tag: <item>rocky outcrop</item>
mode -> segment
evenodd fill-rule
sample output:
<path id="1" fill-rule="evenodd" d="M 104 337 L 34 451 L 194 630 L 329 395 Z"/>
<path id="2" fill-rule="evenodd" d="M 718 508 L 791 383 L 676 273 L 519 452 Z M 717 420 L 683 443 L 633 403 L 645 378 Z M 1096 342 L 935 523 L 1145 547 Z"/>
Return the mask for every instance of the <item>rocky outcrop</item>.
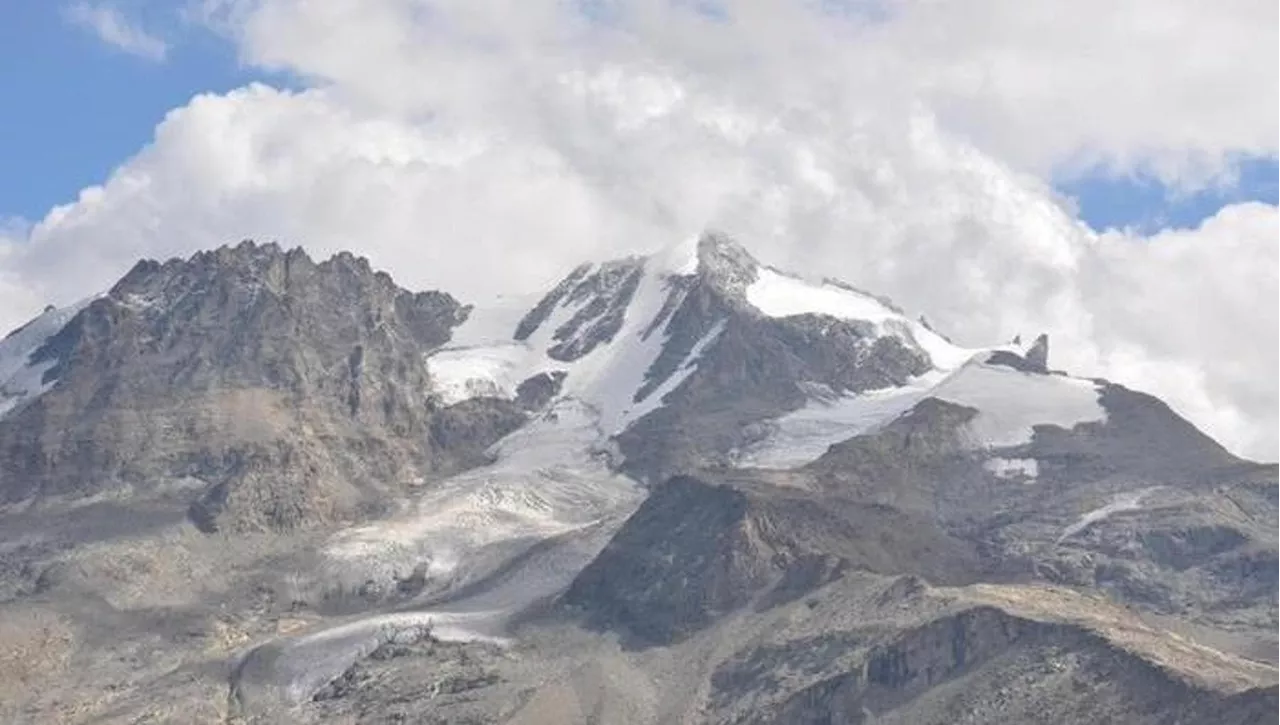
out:
<path id="1" fill-rule="evenodd" d="M 248 242 L 179 260 L 140 262 L 105 295 L 90 304 L 33 354 L 32 364 L 51 363 L 45 375 L 52 388 L 21 410 L 0 420 L 0 500 L 7 502 L 58 495 L 76 497 L 124 488 L 143 491 L 174 479 L 197 479 L 206 486 L 192 503 L 192 518 L 206 529 L 279 530 L 336 520 L 377 510 L 383 495 L 422 477 L 472 464 L 487 444 L 511 428 L 519 414 L 480 401 L 463 410 L 434 411 L 426 395 L 430 385 L 422 355 L 449 340 L 451 329 L 465 319 L 469 310 L 444 292 L 408 293 L 364 260 L 345 253 L 318 264 L 301 251 Z"/>
<path id="2" fill-rule="evenodd" d="M 1035 340 L 1024 356 L 1028 366 L 1031 371 L 1042 373 L 1048 373 L 1048 355 L 1049 349 L 1048 336 L 1045 334 L 1041 334 Z"/>
<path id="3" fill-rule="evenodd" d="M 1038 427 L 1033 441 L 1024 452 L 1041 461 L 1042 475 L 1074 480 L 1096 480 L 1106 476 L 1121 474 L 1140 477 L 1156 482 L 1186 482 L 1203 476 L 1206 472 L 1239 465 L 1239 460 L 1156 397 L 1101 380 L 1099 403 L 1108 413 L 1104 421 L 1080 424 L 1069 430 L 1047 426 Z"/>
<path id="4" fill-rule="evenodd" d="M 749 659 L 727 663 L 712 677 L 721 698 L 760 686 L 751 677 L 778 676 L 822 651 L 826 662 L 812 662 L 809 675 L 828 672 L 771 707 L 760 707 L 733 722 L 758 724 L 877 723 L 1095 722 L 1164 723 L 1175 717 L 1184 722 L 1220 722 L 1242 725 L 1264 722 L 1275 713 L 1275 689 L 1262 687 L 1226 694 L 1191 682 L 1109 642 L 1104 636 L 1069 624 L 1036 621 L 990 607 L 977 607 L 942 616 L 921 626 L 905 629 L 887 640 L 871 632 L 842 640 L 832 636 L 769 651 L 753 650 Z M 777 664 L 772 670 L 759 658 L 768 657 Z"/>
<path id="5" fill-rule="evenodd" d="M 552 333 L 552 344 L 546 352 L 554 360 L 565 362 L 577 360 L 612 341 L 622 327 L 623 321 L 644 272 L 644 259 L 629 258 L 603 264 L 596 268 L 586 266 L 577 268 L 536 305 L 518 324 L 514 339 L 525 340 L 541 326 L 556 307 L 562 305 L 576 307 L 575 314 Z"/>
<path id="6" fill-rule="evenodd" d="M 976 559 L 969 548 L 923 520 L 887 506 L 869 506 L 796 489 L 758 484 L 711 483 L 689 477 L 675 477 L 654 491 L 598 557 L 574 580 L 562 602 L 593 625 L 623 632 L 637 646 L 677 642 L 732 612 L 748 607 L 767 608 L 795 599 L 841 575 L 846 570 L 917 573 L 935 581 L 961 582 L 975 576 Z"/>

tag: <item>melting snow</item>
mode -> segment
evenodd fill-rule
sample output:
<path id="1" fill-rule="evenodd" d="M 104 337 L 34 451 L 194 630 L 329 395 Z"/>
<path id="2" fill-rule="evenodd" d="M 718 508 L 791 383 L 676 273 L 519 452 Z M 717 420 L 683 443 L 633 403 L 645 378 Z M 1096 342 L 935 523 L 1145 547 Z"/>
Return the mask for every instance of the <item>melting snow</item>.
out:
<path id="1" fill-rule="evenodd" d="M 242 696 L 254 697 L 258 688 L 270 697 L 283 699 L 284 703 L 293 704 L 307 701 L 315 692 L 347 671 L 353 663 L 370 655 L 382 644 L 416 641 L 425 630 L 440 641 L 465 642 L 477 641 L 505 645 L 507 640 L 486 633 L 500 620 L 493 612 L 442 613 L 404 612 L 374 616 L 267 644 L 248 653 L 240 669 Z"/>
<path id="2" fill-rule="evenodd" d="M 1103 506 L 1085 513 L 1077 521 L 1066 527 L 1058 540 L 1060 542 L 1074 535 L 1083 531 L 1092 525 L 1116 513 L 1139 509 L 1143 500 L 1156 488 L 1148 488 L 1143 490 L 1121 493 L 1112 497 L 1111 501 Z"/>
<path id="3" fill-rule="evenodd" d="M 821 457 L 830 446 L 858 435 L 870 432 L 900 416 L 927 395 L 942 374 L 932 373 L 922 377 L 910 385 L 865 392 L 858 395 L 847 395 L 833 399 L 816 399 L 804 407 L 767 423 L 769 434 L 743 451 L 738 460 L 739 465 L 761 468 L 786 469 L 804 465 Z"/>
<path id="4" fill-rule="evenodd" d="M 487 546 L 545 539 L 591 525 L 637 502 L 642 493 L 634 482 L 609 470 L 603 457 L 592 448 L 602 438 L 591 411 L 575 401 L 562 401 L 538 419 L 501 440 L 492 450 L 498 459 L 494 464 L 460 474 L 434 485 L 409 504 L 400 515 L 338 534 L 323 551 L 332 572 L 339 579 L 354 577 L 357 582 L 379 573 L 385 578 L 408 576 L 420 563 L 428 563 L 428 574 L 438 583 L 451 581 L 456 586 L 485 574 L 468 558 Z"/>
<path id="5" fill-rule="evenodd" d="M 370 579 L 404 578 L 425 562 L 431 591 L 457 593 L 469 584 L 485 582 L 479 592 L 426 611 L 371 617 L 285 641 L 261 677 L 281 688 L 294 702 L 305 698 L 385 641 L 429 624 L 436 638 L 502 642 L 500 634 L 510 616 L 559 591 L 602 549 L 615 525 L 638 504 L 644 493 L 634 481 L 610 471 L 603 456 L 593 448 L 601 438 L 594 412 L 578 401 L 561 400 L 537 420 L 505 437 L 490 450 L 497 462 L 450 478 L 421 493 L 399 516 L 339 533 L 322 551 L 328 574 L 343 584 L 358 584 Z"/>

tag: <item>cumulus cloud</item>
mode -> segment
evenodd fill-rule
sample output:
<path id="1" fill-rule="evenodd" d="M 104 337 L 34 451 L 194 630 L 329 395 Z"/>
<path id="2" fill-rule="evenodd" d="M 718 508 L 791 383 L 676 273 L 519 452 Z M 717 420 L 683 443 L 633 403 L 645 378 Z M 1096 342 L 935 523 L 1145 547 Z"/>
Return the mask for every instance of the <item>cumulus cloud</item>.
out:
<path id="1" fill-rule="evenodd" d="M 168 43 L 162 39 L 151 34 L 133 22 L 118 8 L 106 3 L 92 4 L 88 2 L 78 2 L 64 8 L 64 15 L 68 21 L 93 33 L 104 43 L 126 53 L 153 61 L 163 61 L 168 53 Z"/>
<path id="2" fill-rule="evenodd" d="M 1002 159 L 1038 170 L 1072 174 L 1099 166 L 1122 172 L 1140 170 L 1187 188 L 1205 185 L 1231 172 L 1233 153 L 1275 155 L 1278 129 L 1276 110 L 1280 75 L 1275 62 L 1279 11 L 1275 3 L 1235 0 L 1207 4 L 1190 0 L 1082 0 L 1071 2 L 1011 2 L 990 0 L 956 3 L 911 0 L 900 5 L 908 20 L 894 24 L 892 44 L 930 68 L 923 81 L 935 106 L 952 127 L 963 130 Z"/>
<path id="3" fill-rule="evenodd" d="M 483 0 L 206 0 L 198 10 L 237 44 L 246 63 L 292 73 L 308 82 L 301 92 L 254 85 L 221 95 L 203 95 L 167 115 L 150 143 L 105 181 L 0 243 L 1 323 L 15 323 L 43 301 L 65 302 L 106 286 L 139 256 L 164 257 L 248 236 L 301 244 L 319 255 L 347 248 L 367 255 L 409 287 L 441 287 L 465 298 L 540 290 L 579 260 L 652 250 L 714 225 L 737 235 L 766 261 L 816 275 L 833 275 L 889 295 L 963 342 L 982 345 L 1044 330 L 1053 336 L 1054 364 L 1082 373 L 1100 374 L 1160 395 L 1237 451 L 1276 458 L 1276 208 L 1257 204 L 1229 206 L 1197 229 L 1143 236 L 1130 232 L 1095 233 L 1080 223 L 1049 187 L 1051 176 L 1089 165 L 1159 174 L 1184 187 L 1220 180 L 1240 154 L 1276 153 L 1274 65 L 1247 61 L 1275 48 L 1275 10 L 1260 3 L 1222 4 L 1146 2 L 1009 3 L 857 2 L 670 3 L 615 0 L 585 4 Z"/>

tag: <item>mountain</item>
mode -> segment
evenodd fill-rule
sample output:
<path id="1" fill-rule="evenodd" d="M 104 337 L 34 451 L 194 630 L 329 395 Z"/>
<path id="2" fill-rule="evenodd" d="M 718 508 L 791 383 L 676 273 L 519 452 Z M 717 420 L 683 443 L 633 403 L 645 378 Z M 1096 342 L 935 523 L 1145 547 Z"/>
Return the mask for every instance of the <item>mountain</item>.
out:
<path id="1" fill-rule="evenodd" d="M 29 360 L 5 385 L 18 393 L 0 424 L 0 501 L 91 496 L 125 488 L 153 491 L 171 487 L 198 489 L 191 516 L 205 529 L 259 530 L 305 526 L 343 519 L 378 507 L 382 493 L 402 491 L 414 479 L 470 465 L 485 447 L 523 422 L 521 412 L 511 404 L 439 411 L 432 408 L 422 355 L 444 343 L 469 310 L 445 293 L 408 293 L 348 253 L 316 265 L 304 253 L 246 243 L 184 260 L 139 263 L 107 293 L 69 311 L 52 310 L 5 340 L 0 358 Z M 39 387 L 18 382 L 39 375 Z"/>
<path id="2" fill-rule="evenodd" d="M 731 238 L 711 232 L 653 255 L 579 265 L 540 298 L 470 302 L 442 292 L 410 292 L 350 253 L 317 263 L 300 250 L 247 242 L 164 262 L 142 261 L 106 293 L 43 314 L 0 341 L 0 673 L 0 713 L 11 722 L 511 722 L 532 723 L 1193 722 L 1268 723 L 1276 713 L 1277 468 L 1237 459 L 1151 395 L 1053 370 L 1048 339 L 964 349 L 887 300 L 835 280 L 807 280 L 760 263 Z"/>

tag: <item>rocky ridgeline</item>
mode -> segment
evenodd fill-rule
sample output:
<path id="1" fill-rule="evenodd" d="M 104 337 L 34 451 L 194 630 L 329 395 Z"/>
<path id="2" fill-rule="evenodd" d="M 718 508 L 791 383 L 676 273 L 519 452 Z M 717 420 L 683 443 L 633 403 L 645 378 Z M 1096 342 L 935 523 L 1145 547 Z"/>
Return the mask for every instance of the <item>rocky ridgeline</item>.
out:
<path id="1" fill-rule="evenodd" d="M 0 502 L 54 496 L 82 497 L 122 489 L 143 493 L 177 482 L 200 488 L 190 512 L 203 529 L 276 530 L 317 525 L 379 510 L 384 498 L 427 476 L 471 465 L 488 444 L 523 421 L 521 412 L 498 401 L 472 401 L 456 410 L 434 410 L 423 355 L 449 340 L 451 329 L 466 319 L 469 309 L 444 292 L 413 293 L 398 287 L 386 272 L 375 272 L 366 260 L 344 252 L 317 264 L 301 250 L 247 242 L 180 260 L 140 262 L 106 294 L 93 301 L 32 355 L 32 363 L 53 363 L 44 376 L 54 387 L 0 422 Z"/>

